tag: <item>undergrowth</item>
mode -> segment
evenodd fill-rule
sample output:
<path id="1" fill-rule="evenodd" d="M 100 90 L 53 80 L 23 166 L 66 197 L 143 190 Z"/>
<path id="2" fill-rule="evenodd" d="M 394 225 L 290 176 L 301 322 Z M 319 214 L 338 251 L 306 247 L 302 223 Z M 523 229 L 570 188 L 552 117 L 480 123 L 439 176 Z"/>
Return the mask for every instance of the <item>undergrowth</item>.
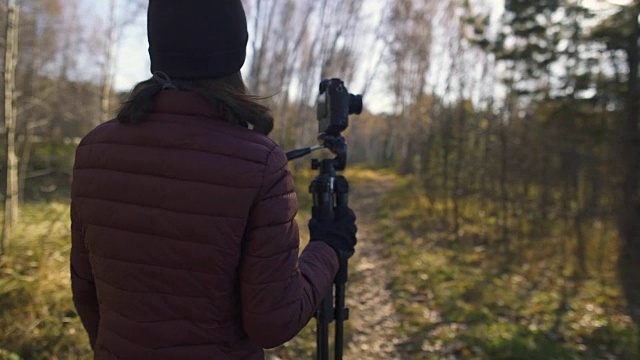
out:
<path id="1" fill-rule="evenodd" d="M 40 203 L 21 205 L 20 218 L 8 247 L 7 255 L 0 258 L 0 360 L 54 360 L 91 359 L 92 355 L 86 334 L 72 303 L 69 270 L 70 235 L 69 228 L 69 204 L 64 202 Z M 311 358 L 315 350 L 314 320 L 292 341 L 268 352 L 288 359 Z M 300 205 L 298 217 L 301 236 L 301 250 L 308 241 L 307 225 L 311 200 L 308 194 L 308 183 L 314 174 L 310 171 L 298 171 L 295 175 Z"/>
<path id="2" fill-rule="evenodd" d="M 397 187 L 379 200 L 378 225 L 381 236 L 387 243 L 387 256 L 394 258 L 393 285 L 394 301 L 402 321 L 400 330 L 410 338 L 400 349 L 411 359 L 545 359 L 578 359 L 582 360 L 611 359 L 629 360 L 640 358 L 636 328 L 627 315 L 615 272 L 617 248 L 612 225 L 595 222 L 586 225 L 585 232 L 588 236 L 588 273 L 580 278 L 575 278 L 574 241 L 565 234 L 561 223 L 553 223 L 535 238 L 528 236 L 528 231 L 514 232 L 514 240 L 507 246 L 500 240 L 499 221 L 491 216 L 491 210 L 469 202 L 464 205 L 458 234 L 453 234 L 440 214 L 445 205 L 428 199 L 414 179 L 396 177 Z M 68 204 L 62 203 L 25 204 L 8 253 L 0 262 L 0 359 L 89 359 L 91 355 L 86 336 L 71 301 L 68 261 L 70 247 Z M 299 336 L 282 346 L 267 352 L 269 358 L 294 359 L 313 358 L 315 350 L 315 320 L 311 321 Z M 303 249 L 308 238 L 307 224 L 311 205 L 308 184 L 315 174 L 307 169 L 295 172 L 300 208 L 298 216 Z M 346 174 L 353 187 L 375 179 L 381 172 L 352 167 Z M 347 342 L 351 330 L 347 321 Z"/>
<path id="3" fill-rule="evenodd" d="M 24 204 L 21 209 L 21 217 L 8 248 L 8 254 L 0 259 L 0 359 L 45 359 L 49 360 L 62 359 L 87 359 L 91 357 L 88 341 L 72 303 L 71 297 L 68 258 L 70 247 L 68 205 L 61 203 Z"/>
<path id="4" fill-rule="evenodd" d="M 562 224 L 551 224 L 544 232 L 545 236 L 537 239 L 520 236 L 507 246 L 501 241 L 498 223 L 482 217 L 487 211 L 472 204 L 466 204 L 458 234 L 452 234 L 437 208 L 444 209 L 444 205 L 427 198 L 416 181 L 410 177 L 398 181 L 398 186 L 383 198 L 378 213 L 380 231 L 388 242 L 388 250 L 396 264 L 393 286 L 396 305 L 402 320 L 402 331 L 409 335 L 410 340 L 404 346 L 404 351 L 413 359 L 505 359 L 539 360 L 639 359 L 637 331 L 629 316 L 625 315 L 625 306 L 615 271 L 617 250 L 614 232 L 610 224 L 590 223 L 585 233 L 589 234 L 590 253 L 600 254 L 588 259 L 589 274 L 575 278 L 575 262 L 571 258 L 573 242 L 563 232 Z"/>

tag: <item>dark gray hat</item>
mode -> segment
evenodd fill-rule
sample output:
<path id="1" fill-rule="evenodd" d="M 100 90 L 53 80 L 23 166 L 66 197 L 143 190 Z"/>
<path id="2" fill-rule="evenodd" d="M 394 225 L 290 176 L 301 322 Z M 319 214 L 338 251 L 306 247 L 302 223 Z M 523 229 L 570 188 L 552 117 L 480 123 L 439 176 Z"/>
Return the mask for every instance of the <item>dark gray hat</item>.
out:
<path id="1" fill-rule="evenodd" d="M 240 70 L 245 61 L 248 38 L 246 16 L 240 0 L 150 0 L 148 12 L 148 38 L 152 73 L 162 71 L 172 78 L 185 79 L 197 79 L 218 78 L 230 75 Z"/>

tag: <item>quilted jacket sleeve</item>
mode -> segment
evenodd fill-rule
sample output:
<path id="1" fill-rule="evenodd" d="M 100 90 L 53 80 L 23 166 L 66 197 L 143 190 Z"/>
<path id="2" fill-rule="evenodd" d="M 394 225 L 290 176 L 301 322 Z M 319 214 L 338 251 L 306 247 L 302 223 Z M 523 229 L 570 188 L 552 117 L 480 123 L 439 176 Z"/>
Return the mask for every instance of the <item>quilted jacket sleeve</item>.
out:
<path id="1" fill-rule="evenodd" d="M 243 251 L 243 258 L 241 268 L 241 299 L 244 330 L 255 345 L 265 348 L 270 348 L 280 345 L 294 337 L 308 322 L 326 293 L 330 290 L 339 265 L 334 251 L 326 244 L 320 242 L 310 243 L 299 257 L 299 236 L 297 223 L 294 219 L 298 207 L 292 176 L 287 167 L 286 155 L 277 146 L 269 155 L 262 187 L 248 221 L 248 233 Z"/>
<path id="2" fill-rule="evenodd" d="M 72 243 L 70 262 L 71 281 L 73 297 L 73 301 L 82 322 L 88 334 L 92 349 L 94 346 L 98 331 L 99 317 L 98 304 L 95 285 L 92 271 L 87 250 L 84 241 L 84 231 L 76 213 L 77 209 L 75 202 L 72 199 L 71 208 L 71 221 Z"/>

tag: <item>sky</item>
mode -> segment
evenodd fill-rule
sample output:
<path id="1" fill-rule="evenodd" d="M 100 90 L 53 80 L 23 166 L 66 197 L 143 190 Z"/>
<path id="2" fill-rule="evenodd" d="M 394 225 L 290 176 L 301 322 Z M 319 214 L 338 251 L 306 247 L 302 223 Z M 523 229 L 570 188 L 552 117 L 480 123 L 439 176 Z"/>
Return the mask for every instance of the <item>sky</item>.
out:
<path id="1" fill-rule="evenodd" d="M 150 67 L 148 55 L 148 44 L 146 34 L 146 14 L 141 14 L 141 16 L 132 24 L 123 29 L 120 39 L 118 47 L 115 51 L 116 55 L 115 73 L 115 77 L 114 81 L 116 89 L 120 91 L 125 91 L 129 89 L 138 82 L 147 79 L 150 75 Z M 91 6 L 95 13 L 94 16 L 103 16 L 108 13 L 107 8 L 110 0 L 79 0 Z M 494 9 L 493 16 L 497 18 L 500 14 L 501 10 L 504 5 L 504 0 L 486 0 Z M 582 0 L 583 4 L 597 10 L 602 9 L 605 0 Z M 381 108 L 376 110 L 376 106 L 383 107 L 388 106 L 382 102 L 369 102 L 365 98 L 365 106 L 376 112 L 385 110 Z M 614 4 L 626 4 L 632 0 L 606 0 L 606 2 Z M 374 8 L 379 7 L 374 4 L 376 3 L 380 4 L 381 0 L 365 0 Z M 116 0 L 120 8 L 125 8 L 121 5 L 129 0 Z M 246 73 L 244 67 L 242 72 Z M 245 67 L 249 64 L 245 63 Z"/>
<path id="2" fill-rule="evenodd" d="M 146 35 L 146 14 L 142 14 L 142 16 L 133 24 L 124 29 L 118 42 L 118 47 L 115 51 L 116 57 L 114 85 L 118 91 L 125 91 L 129 89 L 138 82 L 146 79 L 151 75 L 150 70 L 150 64 L 148 56 L 148 43 Z M 110 0 L 79 0 L 96 5 L 93 9 L 97 16 L 108 14 L 107 8 Z M 388 105 L 378 102 L 370 102 L 369 104 L 365 98 L 365 106 L 375 111 L 381 111 Z M 379 0 L 365 0 L 370 4 L 375 3 L 379 4 L 369 5 L 373 13 L 382 7 L 378 5 L 383 2 Z M 249 57 L 241 71 L 247 73 L 247 67 L 251 65 Z M 249 42 L 252 39 L 251 26 L 249 26 L 250 37 Z M 115 0 L 121 4 L 129 0 Z M 378 104 L 380 109 L 375 109 Z"/>

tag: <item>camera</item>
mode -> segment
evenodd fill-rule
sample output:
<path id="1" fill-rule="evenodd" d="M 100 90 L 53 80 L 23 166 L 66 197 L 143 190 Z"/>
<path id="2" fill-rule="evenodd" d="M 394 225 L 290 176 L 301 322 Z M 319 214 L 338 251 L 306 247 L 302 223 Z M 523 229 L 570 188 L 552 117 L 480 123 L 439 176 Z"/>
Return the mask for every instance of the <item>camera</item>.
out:
<path id="1" fill-rule="evenodd" d="M 317 119 L 319 123 L 319 137 L 333 136 L 337 136 L 348 127 L 348 116 L 351 114 L 361 114 L 363 107 L 362 96 L 350 94 L 344 85 L 343 81 L 334 78 L 334 79 L 323 80 L 320 84 L 320 89 L 317 101 Z"/>
<path id="2" fill-rule="evenodd" d="M 318 139 L 321 145 L 298 149 L 293 150 L 286 153 L 287 159 L 292 160 L 299 158 L 317 150 L 325 148 L 337 155 L 335 159 L 331 160 L 334 170 L 342 170 L 346 167 L 347 149 L 347 145 L 345 139 L 340 135 L 349 125 L 348 118 L 350 114 L 361 114 L 363 107 L 362 95 L 354 95 L 349 93 L 344 85 L 343 80 L 335 79 L 321 80 L 319 95 L 317 99 L 317 118 L 319 126 L 319 132 Z M 328 163 L 325 158 L 325 163 Z"/>

